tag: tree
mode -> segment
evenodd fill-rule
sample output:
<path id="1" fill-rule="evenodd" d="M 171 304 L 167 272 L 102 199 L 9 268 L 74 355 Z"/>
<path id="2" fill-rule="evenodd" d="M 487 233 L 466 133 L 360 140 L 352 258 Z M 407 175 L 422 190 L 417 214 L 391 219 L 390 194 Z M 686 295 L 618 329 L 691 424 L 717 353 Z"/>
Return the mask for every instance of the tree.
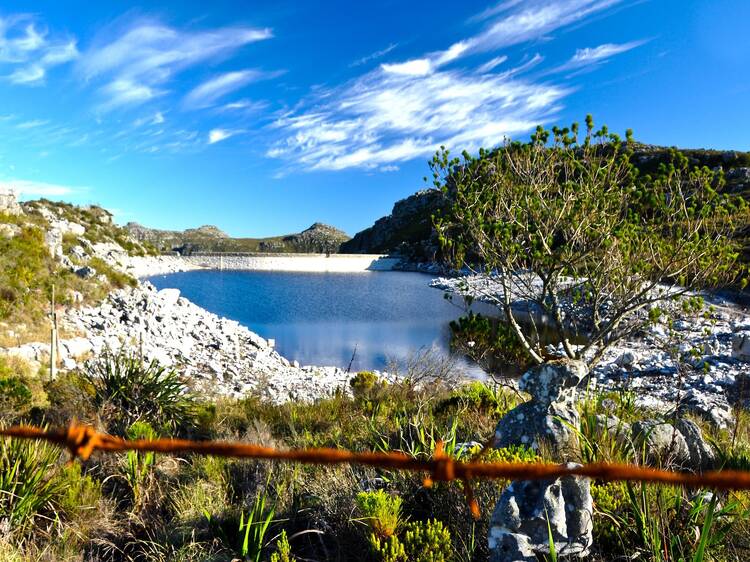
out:
<path id="1" fill-rule="evenodd" d="M 591 117 L 587 115 L 585 136 L 580 140 L 578 124 L 551 132 L 539 127 L 527 143 L 509 142 L 494 151 L 481 150 L 477 158 L 466 153 L 455 159 L 442 147 L 430 162 L 434 180 L 454 204 L 434 222 L 444 252 L 455 267 L 467 266 L 493 281 L 480 296 L 500 308 L 516 337 L 534 363 L 545 362 L 538 326 L 541 321 L 555 326 L 566 357 L 596 362 L 607 347 L 641 329 L 667 303 L 695 289 L 716 287 L 737 280 L 744 268 L 739 262 L 740 247 L 733 235 L 740 226 L 747 224 L 748 211 L 743 199 L 720 193 L 722 173 L 689 167 L 687 160 L 674 150 L 671 163 L 663 164 L 655 175 L 641 175 L 631 163 L 632 131 L 628 130 L 626 142 L 603 127 L 595 133 Z M 583 345 L 571 344 L 573 336 L 582 337 Z"/>

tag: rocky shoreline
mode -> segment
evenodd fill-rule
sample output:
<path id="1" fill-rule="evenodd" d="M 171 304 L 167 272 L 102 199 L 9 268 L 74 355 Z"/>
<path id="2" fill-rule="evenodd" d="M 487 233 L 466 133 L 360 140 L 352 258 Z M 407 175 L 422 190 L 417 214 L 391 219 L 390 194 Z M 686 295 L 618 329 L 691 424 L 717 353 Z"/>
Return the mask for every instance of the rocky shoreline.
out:
<path id="1" fill-rule="evenodd" d="M 176 368 L 195 388 L 205 394 L 241 397 L 253 393 L 276 403 L 292 400 L 309 401 L 329 395 L 338 390 L 347 391 L 351 374 L 338 367 L 299 366 L 280 355 L 269 342 L 238 323 L 211 313 L 182 297 L 178 289 L 163 289 L 159 291 L 147 281 L 135 288 L 114 291 L 101 306 L 73 310 L 66 318 L 70 329 L 86 333 L 85 338 L 90 344 L 90 352 L 96 355 L 108 348 L 114 350 L 124 347 L 140 351 L 146 360 L 157 360 L 163 365 Z"/>
<path id="2" fill-rule="evenodd" d="M 611 347 L 592 371 L 588 388 L 606 391 L 630 391 L 637 406 L 664 412 L 671 411 L 678 407 L 701 416 L 720 427 L 727 427 L 732 421 L 732 405 L 736 399 L 746 399 L 745 394 L 750 395 L 750 316 L 747 309 L 715 294 L 701 294 L 705 301 L 706 313 L 689 318 L 679 318 L 672 324 L 673 334 L 669 334 L 664 325 L 655 323 L 637 337 Z M 431 286 L 448 293 L 472 295 L 475 299 L 484 300 L 493 293 L 492 280 L 482 275 L 433 279 Z M 677 347 L 677 355 L 666 350 L 673 345 Z"/>

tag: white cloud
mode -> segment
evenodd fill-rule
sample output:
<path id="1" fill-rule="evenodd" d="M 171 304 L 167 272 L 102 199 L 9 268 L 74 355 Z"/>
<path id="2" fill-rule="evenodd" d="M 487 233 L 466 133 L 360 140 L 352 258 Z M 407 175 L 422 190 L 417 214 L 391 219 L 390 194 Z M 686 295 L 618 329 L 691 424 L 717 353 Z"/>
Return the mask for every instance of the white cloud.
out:
<path id="1" fill-rule="evenodd" d="M 234 102 L 227 103 L 221 107 L 221 110 L 228 111 L 239 111 L 250 112 L 262 110 L 268 107 L 268 103 L 264 101 L 255 101 L 248 99 L 241 99 Z"/>
<path id="2" fill-rule="evenodd" d="M 414 76 L 423 76 L 429 74 L 432 70 L 432 63 L 427 59 L 416 59 L 401 63 L 393 64 L 382 64 L 381 67 L 386 73 Z"/>
<path id="3" fill-rule="evenodd" d="M 475 34 L 455 42 L 446 49 L 401 62 L 388 62 L 338 87 L 317 89 L 295 109 L 277 119 L 270 127 L 279 135 L 266 152 L 267 156 L 288 161 L 287 169 L 332 170 L 355 168 L 387 169 L 399 162 L 427 156 L 442 144 L 455 149 L 474 150 L 481 146 L 492 146 L 553 119 L 572 88 L 536 78 L 526 79 L 521 76 L 545 59 L 540 53 L 523 59 L 517 66 L 499 73 L 491 73 L 498 66 L 508 60 L 501 52 L 475 67 L 458 65 L 472 55 L 486 53 L 549 36 L 553 32 L 591 18 L 618 4 L 624 0 L 505 0 L 469 20 L 484 26 Z M 578 53 L 581 58 L 606 56 L 607 49 Z"/>
<path id="4" fill-rule="evenodd" d="M 50 120 L 40 120 L 39 119 L 35 120 L 25 121 L 17 124 L 15 128 L 22 129 L 30 129 L 42 126 L 48 124 Z"/>
<path id="5" fill-rule="evenodd" d="M 101 107 L 105 110 L 125 104 L 141 103 L 164 92 L 164 86 L 178 73 L 190 67 L 209 61 L 228 57 L 242 46 L 272 37 L 272 30 L 265 28 L 227 27 L 201 31 L 185 31 L 176 29 L 153 20 L 139 20 L 113 39 L 111 30 L 97 41 L 80 59 L 79 70 L 87 80 L 103 78 L 110 82 L 99 90 L 106 100 Z"/>
<path id="6" fill-rule="evenodd" d="M 354 167 L 367 168 L 381 167 L 429 155 L 442 144 L 459 149 L 471 149 L 499 144 L 507 137 L 530 129 L 549 118 L 558 107 L 558 103 L 568 92 L 565 88 L 547 84 L 536 84 L 501 75 L 480 75 L 466 71 L 437 71 L 426 75 L 395 73 L 377 69 L 309 103 L 312 109 L 287 115 L 276 121 L 273 127 L 280 132 L 280 137 L 267 152 L 267 156 L 285 159 L 305 169 L 337 170 Z"/>
<path id="7" fill-rule="evenodd" d="M 107 110 L 117 107 L 129 105 L 136 105 L 152 99 L 156 97 L 164 95 L 166 91 L 153 88 L 128 78 L 120 78 L 110 82 L 100 90 L 106 95 L 107 101 L 100 106 L 100 109 Z"/>
<path id="8" fill-rule="evenodd" d="M 69 186 L 58 184 L 29 180 L 12 179 L 0 182 L 0 186 L 15 190 L 20 196 L 51 197 L 57 197 L 70 195 L 74 193 L 87 190 L 85 188 Z"/>
<path id="9" fill-rule="evenodd" d="M 528 0 L 523 2 L 513 0 L 504 2 L 479 14 L 475 19 L 490 21 L 482 32 L 453 45 L 444 53 L 448 53 L 459 48 L 461 56 L 473 53 L 486 52 L 526 42 L 537 38 L 582 20 L 617 4 L 624 0 Z"/>
<path id="10" fill-rule="evenodd" d="M 228 72 L 214 77 L 196 87 L 187 94 L 184 99 L 184 106 L 195 109 L 208 107 L 214 105 L 218 99 L 244 86 L 265 76 L 263 72 L 255 69 L 247 69 L 247 70 Z"/>
<path id="11" fill-rule="evenodd" d="M 645 40 L 641 40 L 620 44 L 607 43 L 594 48 L 590 48 L 578 49 L 574 55 L 570 60 L 569 63 L 576 66 L 589 64 L 593 62 L 596 62 L 633 49 L 644 44 Z"/>
<path id="12" fill-rule="evenodd" d="M 39 85 L 43 82 L 48 70 L 53 67 L 74 60 L 79 54 L 74 39 L 48 39 L 46 31 L 39 31 L 34 17 L 30 15 L 21 14 L 0 18 L 0 62 L 13 65 L 13 71 L 4 77 L 12 83 L 22 85 Z"/>
<path id="13" fill-rule="evenodd" d="M 591 48 L 583 48 L 576 50 L 575 54 L 565 63 L 547 72 L 550 74 L 572 70 L 592 68 L 607 61 L 610 58 L 619 54 L 624 53 L 640 46 L 648 42 L 648 40 L 638 40 L 620 44 L 608 43 Z"/>
<path id="14" fill-rule="evenodd" d="M 209 133 L 208 140 L 208 144 L 214 144 L 227 139 L 239 133 L 241 131 L 235 131 L 224 129 L 216 128 L 218 129 L 212 129 Z"/>
<path id="15" fill-rule="evenodd" d="M 395 49 L 399 45 L 396 43 L 392 43 L 387 47 L 383 49 L 370 54 L 355 61 L 348 66 L 353 67 L 362 65 L 377 59 L 381 58 Z"/>
<path id="16" fill-rule="evenodd" d="M 502 64 L 508 60 L 508 56 L 502 55 L 494 58 L 481 65 L 477 70 L 481 73 L 486 73 L 492 71 L 496 67 Z"/>

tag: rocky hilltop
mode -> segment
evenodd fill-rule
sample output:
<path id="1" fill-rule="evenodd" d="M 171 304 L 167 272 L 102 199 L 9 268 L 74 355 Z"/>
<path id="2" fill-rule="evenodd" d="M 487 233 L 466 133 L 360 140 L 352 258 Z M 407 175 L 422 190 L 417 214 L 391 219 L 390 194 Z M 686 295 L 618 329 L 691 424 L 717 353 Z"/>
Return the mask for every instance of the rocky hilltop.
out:
<path id="1" fill-rule="evenodd" d="M 299 233 L 267 238 L 232 238 L 214 225 L 205 225 L 198 228 L 176 231 L 152 229 L 131 221 L 125 227 L 135 239 L 152 244 L 160 251 L 171 251 L 186 255 L 202 252 L 246 252 L 315 253 L 338 252 L 340 244 L 350 239 L 348 235 L 339 229 L 322 223 L 315 223 L 307 229 Z"/>
<path id="2" fill-rule="evenodd" d="M 352 239 L 341 246 L 341 253 L 398 253 L 411 262 L 427 262 L 439 260 L 439 248 L 431 217 L 450 205 L 450 196 L 436 189 L 424 189 L 396 203 L 390 215 L 379 219 L 370 227 L 356 234 Z M 750 152 L 727 151 L 700 149 L 676 149 L 687 158 L 691 166 L 704 167 L 723 171 L 725 183 L 722 189 L 729 193 L 741 194 L 750 202 Z M 633 152 L 632 162 L 642 174 L 654 173 L 661 164 L 669 163 L 671 148 L 637 143 Z M 746 253 L 750 260 L 750 247 Z M 750 232 L 746 236 L 750 241 Z"/>
<path id="3" fill-rule="evenodd" d="M 448 205 L 448 200 L 439 189 L 425 189 L 395 203 L 391 214 L 376 221 L 374 225 L 358 233 L 350 240 L 341 245 L 341 253 L 398 253 L 408 259 L 416 261 L 434 261 L 438 246 L 433 230 L 432 215 Z"/>

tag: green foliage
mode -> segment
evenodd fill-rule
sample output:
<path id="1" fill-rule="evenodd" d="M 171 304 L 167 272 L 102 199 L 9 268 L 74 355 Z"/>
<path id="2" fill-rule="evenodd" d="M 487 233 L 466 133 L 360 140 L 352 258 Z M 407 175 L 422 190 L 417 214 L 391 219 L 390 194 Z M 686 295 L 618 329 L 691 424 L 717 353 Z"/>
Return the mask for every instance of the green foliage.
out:
<path id="1" fill-rule="evenodd" d="M 108 419 L 111 430 L 121 434 L 135 422 L 144 421 L 155 427 L 171 431 L 192 426 L 195 418 L 195 401 L 185 385 L 175 371 L 164 368 L 155 361 L 146 364 L 136 355 L 122 350 L 116 354 L 108 350 L 88 365 L 83 379 L 93 387 L 95 404 Z"/>
<path id="2" fill-rule="evenodd" d="M 134 505 L 138 505 L 142 497 L 143 487 L 147 480 L 151 470 L 155 463 L 156 457 L 155 453 L 151 452 L 129 451 L 125 455 L 125 460 L 122 472 L 125 480 L 132 493 Z M 137 421 L 130 426 L 126 433 L 126 437 L 131 440 L 140 439 L 147 439 L 152 440 L 158 437 L 153 428 L 147 423 L 143 421 Z"/>
<path id="3" fill-rule="evenodd" d="M 27 385 L 19 378 L 13 377 L 0 377 L 0 411 L 5 412 L 15 412 L 20 413 L 24 412 L 30 407 L 33 396 L 31 391 Z"/>
<path id="4" fill-rule="evenodd" d="M 95 511 L 102 497 L 102 488 L 101 483 L 85 473 L 80 463 L 71 463 L 63 468 L 58 478 L 58 482 L 60 490 L 59 505 L 61 510 L 69 520 L 83 519 L 88 511 L 89 516 L 97 516 Z"/>
<path id="5" fill-rule="evenodd" d="M 523 365 L 529 363 L 529 356 L 512 327 L 507 323 L 470 311 L 468 315 L 450 322 L 450 328 L 452 337 L 451 344 L 453 349 L 467 355 L 488 369 L 493 370 L 505 364 Z"/>
<path id="6" fill-rule="evenodd" d="M 676 153 L 652 175 L 640 175 L 630 161 L 631 147 L 603 127 L 595 132 L 592 120 L 587 119 L 587 136 L 579 138 L 576 127 L 547 131 L 539 127 L 528 143 L 514 142 L 492 152 L 481 150 L 477 158 L 466 153 L 455 159 L 443 148 L 431 161 L 435 184 L 451 197 L 452 207 L 434 221 L 441 245 L 455 267 L 474 264 L 480 271 L 492 272 L 498 283 L 497 304 L 523 347 L 535 363 L 545 361 L 541 339 L 536 336 L 536 326 L 511 306 L 522 299 L 553 321 L 568 358 L 582 358 L 592 349 L 594 362 L 613 341 L 639 330 L 648 321 L 637 312 L 648 305 L 676 296 L 658 284 L 666 280 L 679 285 L 677 296 L 692 288 L 710 288 L 735 281 L 744 267 L 738 263 L 741 247 L 734 234 L 748 223 L 748 208 L 743 199 L 716 191 L 722 179 L 708 169 L 691 169 L 686 158 Z M 571 334 L 586 335 L 586 343 L 578 349 L 571 344 Z"/>
<path id="7" fill-rule="evenodd" d="M 271 555 L 270 562 L 295 562 L 296 560 L 292 554 L 290 545 L 287 536 L 286 531 L 282 530 L 280 538 L 276 543 L 276 551 Z"/>
<path id="8" fill-rule="evenodd" d="M 257 494 L 252 510 L 248 512 L 247 521 L 244 521 L 244 514 L 242 514 L 239 527 L 240 533 L 244 533 L 242 542 L 241 551 L 242 556 L 247 559 L 259 562 L 264 544 L 265 536 L 272 521 L 275 511 L 272 507 L 267 509 L 266 504 L 267 499 L 265 494 Z"/>
<path id="9" fill-rule="evenodd" d="M 396 495 L 389 494 L 383 490 L 359 492 L 356 498 L 356 504 L 364 522 L 369 526 L 372 532 L 377 538 L 382 539 L 395 535 L 403 523 L 402 514 L 402 499 Z"/>
<path id="10" fill-rule="evenodd" d="M 7 438 L 0 438 L 0 521 L 7 520 L 11 534 L 26 535 L 35 524 L 54 514 L 56 510 L 56 501 L 60 491 L 60 482 L 52 477 L 54 469 L 60 457 L 60 449 L 45 442 Z"/>
<path id="11" fill-rule="evenodd" d="M 509 400 L 507 394 L 500 389 L 490 387 L 485 382 L 479 381 L 473 381 L 460 387 L 452 392 L 447 398 L 441 401 L 436 407 L 437 411 L 444 411 L 451 407 L 459 407 L 468 408 L 488 413 L 494 417 L 502 415 L 514 406 L 514 401 Z"/>
<path id="12" fill-rule="evenodd" d="M 370 371 L 360 371 L 350 381 L 350 385 L 352 389 L 352 393 L 355 399 L 367 403 L 371 403 L 380 399 L 384 390 L 387 386 L 387 382 L 380 380 L 376 374 Z"/>
<path id="13" fill-rule="evenodd" d="M 98 272 L 97 273 L 105 275 L 110 285 L 115 288 L 119 289 L 127 287 L 135 287 L 137 284 L 137 280 L 131 276 L 115 269 L 102 259 L 97 257 L 94 257 L 89 260 L 89 266 Z"/>
<path id="14" fill-rule="evenodd" d="M 441 521 L 434 520 L 407 523 L 401 536 L 392 535 L 385 539 L 381 539 L 373 535 L 371 543 L 376 554 L 382 562 L 447 562 L 453 559 L 454 555 L 450 533 Z"/>

